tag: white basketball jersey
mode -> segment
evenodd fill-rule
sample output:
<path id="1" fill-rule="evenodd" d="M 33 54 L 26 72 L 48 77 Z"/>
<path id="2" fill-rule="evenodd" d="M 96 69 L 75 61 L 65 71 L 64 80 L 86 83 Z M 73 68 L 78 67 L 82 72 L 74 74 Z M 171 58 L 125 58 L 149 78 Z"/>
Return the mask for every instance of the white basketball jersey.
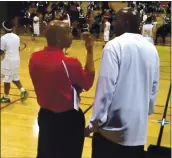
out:
<path id="1" fill-rule="evenodd" d="M 110 31 L 110 28 L 111 24 L 107 21 L 105 24 L 104 32 Z"/>
<path id="2" fill-rule="evenodd" d="M 155 25 L 149 24 L 145 24 L 147 25 L 143 25 L 142 34 L 143 37 L 147 40 L 153 44 L 154 44 L 153 35 L 153 31 L 152 30 L 154 26 Z"/>
<path id="3" fill-rule="evenodd" d="M 154 26 L 151 24 L 145 24 L 147 25 L 143 25 L 142 33 L 143 37 L 153 37 L 153 35 L 152 30 Z"/>

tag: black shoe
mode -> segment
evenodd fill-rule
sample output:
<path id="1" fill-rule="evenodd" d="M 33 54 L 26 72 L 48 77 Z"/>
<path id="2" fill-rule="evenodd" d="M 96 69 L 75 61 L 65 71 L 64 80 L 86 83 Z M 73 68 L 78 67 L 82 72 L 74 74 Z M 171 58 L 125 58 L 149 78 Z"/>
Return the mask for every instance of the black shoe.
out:
<path id="1" fill-rule="evenodd" d="M 24 102 L 28 97 L 29 93 L 27 91 L 23 91 L 22 93 L 21 91 L 21 102 Z"/>
<path id="2" fill-rule="evenodd" d="M 10 99 L 8 98 L 2 97 L 0 100 L 1 103 L 10 103 Z"/>

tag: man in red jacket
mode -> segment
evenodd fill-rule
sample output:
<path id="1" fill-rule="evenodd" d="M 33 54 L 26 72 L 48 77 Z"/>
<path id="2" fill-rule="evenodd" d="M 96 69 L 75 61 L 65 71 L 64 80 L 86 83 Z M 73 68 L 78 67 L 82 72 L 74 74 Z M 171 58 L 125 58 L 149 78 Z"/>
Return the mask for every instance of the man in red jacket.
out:
<path id="1" fill-rule="evenodd" d="M 63 48 L 69 48 L 72 42 L 72 37 L 69 26 L 67 23 L 60 21 L 51 21 L 48 26 L 45 34 L 47 41 L 48 46 L 42 50 L 32 54 L 29 64 L 29 68 L 30 74 L 34 87 L 37 97 L 37 101 L 40 106 L 40 110 L 38 116 L 39 133 L 38 146 L 38 151 L 37 158 L 81 158 L 82 154 L 83 147 L 84 141 L 84 134 L 85 120 L 84 115 L 82 111 L 78 105 L 79 95 L 83 89 L 89 90 L 93 84 L 95 72 L 93 58 L 93 44 L 91 36 L 89 33 L 85 34 L 84 36 L 87 53 L 85 68 L 83 70 L 81 63 L 77 59 L 64 56 Z"/>

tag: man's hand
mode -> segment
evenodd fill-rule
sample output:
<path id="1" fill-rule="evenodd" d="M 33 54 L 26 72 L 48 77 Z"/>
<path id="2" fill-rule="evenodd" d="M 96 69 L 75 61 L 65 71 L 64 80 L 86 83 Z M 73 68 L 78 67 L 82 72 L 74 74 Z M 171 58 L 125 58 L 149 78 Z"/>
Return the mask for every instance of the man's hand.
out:
<path id="1" fill-rule="evenodd" d="M 94 64 L 93 59 L 94 59 L 93 54 L 93 40 L 91 35 L 90 32 L 84 32 L 82 35 L 82 37 L 85 42 L 85 47 L 87 51 L 87 55 L 86 60 L 85 68 L 87 71 L 93 73 L 91 72 L 95 72 Z"/>
<path id="2" fill-rule="evenodd" d="M 85 47 L 87 51 L 87 53 L 91 54 L 92 52 L 93 54 L 93 45 L 94 47 L 92 36 L 90 32 L 84 32 L 82 35 L 82 37 L 85 42 Z"/>
<path id="3" fill-rule="evenodd" d="M 88 125 L 85 129 L 85 137 L 90 137 L 91 132 L 89 128 L 89 127 Z"/>

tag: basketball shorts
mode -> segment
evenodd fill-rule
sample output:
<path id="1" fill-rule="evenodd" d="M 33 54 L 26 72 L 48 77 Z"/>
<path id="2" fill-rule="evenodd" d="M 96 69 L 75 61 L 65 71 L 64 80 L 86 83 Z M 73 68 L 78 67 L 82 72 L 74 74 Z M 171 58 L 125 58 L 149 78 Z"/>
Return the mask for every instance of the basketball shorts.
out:
<path id="1" fill-rule="evenodd" d="M 19 74 L 15 74 L 11 75 L 4 75 L 1 79 L 1 81 L 5 83 L 9 83 L 13 81 L 19 81 L 20 79 Z"/>
<path id="2" fill-rule="evenodd" d="M 109 41 L 109 37 L 110 35 L 109 30 L 108 32 L 104 32 L 104 41 L 107 42 Z"/>
<path id="3" fill-rule="evenodd" d="M 19 81 L 20 77 L 19 76 L 19 68 L 11 69 L 5 69 L 1 68 L 1 81 L 5 83 L 9 83 L 13 81 Z"/>

